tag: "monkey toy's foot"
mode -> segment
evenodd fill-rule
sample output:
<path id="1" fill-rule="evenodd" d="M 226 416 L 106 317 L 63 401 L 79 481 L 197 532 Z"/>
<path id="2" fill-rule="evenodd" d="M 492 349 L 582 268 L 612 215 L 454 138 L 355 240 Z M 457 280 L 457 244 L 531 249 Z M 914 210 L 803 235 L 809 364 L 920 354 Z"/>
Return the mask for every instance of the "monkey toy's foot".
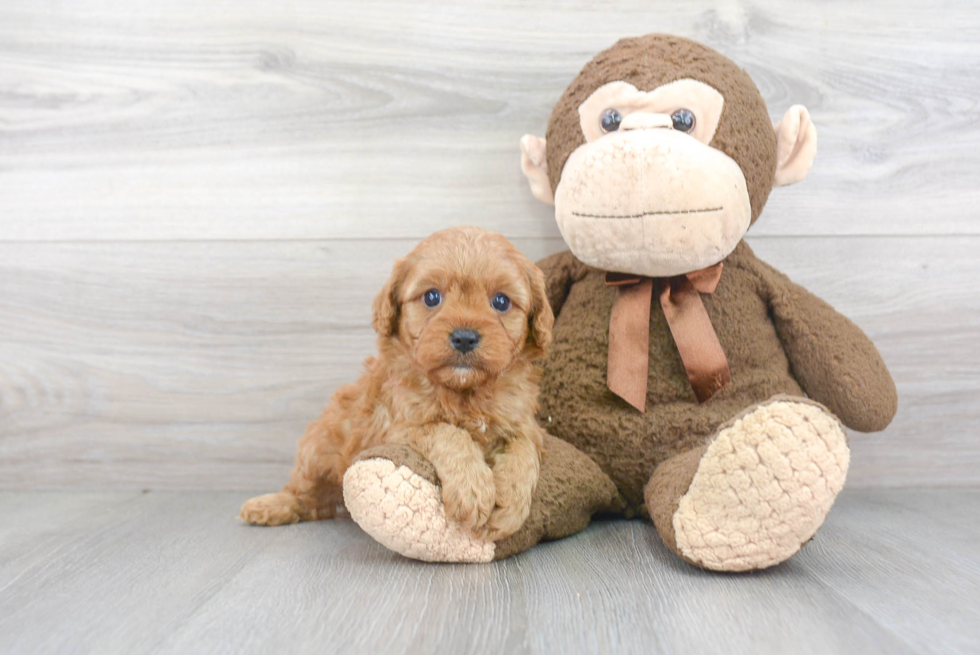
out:
<path id="1" fill-rule="evenodd" d="M 787 560 L 809 541 L 824 520 L 845 480 L 849 462 L 849 451 L 841 424 L 825 407 L 803 398 L 779 396 L 752 408 L 720 428 L 708 446 L 678 455 L 658 466 L 645 491 L 647 508 L 666 544 L 686 561 L 703 568 L 721 571 L 742 571 L 765 568 Z"/>
<path id="2" fill-rule="evenodd" d="M 391 550 L 409 558 L 433 562 L 489 562 L 494 558 L 495 544 L 467 533 L 456 523 L 447 518 L 434 469 L 430 463 L 412 449 L 404 446 L 386 445 L 365 451 L 345 473 L 343 489 L 345 505 L 355 522 L 374 539 Z"/>

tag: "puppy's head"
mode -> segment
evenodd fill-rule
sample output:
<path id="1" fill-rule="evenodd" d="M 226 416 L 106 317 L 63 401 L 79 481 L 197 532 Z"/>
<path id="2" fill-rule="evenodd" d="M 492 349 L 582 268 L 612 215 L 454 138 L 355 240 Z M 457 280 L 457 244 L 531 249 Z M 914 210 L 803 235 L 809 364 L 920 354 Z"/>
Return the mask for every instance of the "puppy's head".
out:
<path id="1" fill-rule="evenodd" d="M 542 272 L 502 236 L 473 227 L 461 227 L 440 231 L 425 239 L 404 258 L 395 262 L 391 277 L 374 301 L 373 326 L 382 339 L 398 341 L 403 346 L 415 365 L 435 384 L 458 390 L 474 389 L 499 376 L 518 361 L 543 356 L 550 343 L 554 317 L 547 300 Z"/>

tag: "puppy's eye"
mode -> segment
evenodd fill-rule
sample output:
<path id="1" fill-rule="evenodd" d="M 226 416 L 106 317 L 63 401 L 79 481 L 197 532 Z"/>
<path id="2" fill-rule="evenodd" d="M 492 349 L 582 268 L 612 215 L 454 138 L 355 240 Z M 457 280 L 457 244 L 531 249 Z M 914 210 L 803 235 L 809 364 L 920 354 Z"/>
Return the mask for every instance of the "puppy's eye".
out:
<path id="1" fill-rule="evenodd" d="M 607 108 L 602 114 L 600 118 L 600 124 L 603 131 L 607 133 L 618 130 L 622 121 L 622 115 L 615 108 Z"/>
<path id="2" fill-rule="evenodd" d="M 423 295 L 423 301 L 425 305 L 430 308 L 434 308 L 441 304 L 442 300 L 441 292 L 435 288 L 427 290 Z"/>
<path id="3" fill-rule="evenodd" d="M 689 109 L 681 108 L 672 113 L 671 117 L 674 129 L 680 131 L 689 133 L 694 129 L 695 123 L 695 116 Z"/>
<path id="4" fill-rule="evenodd" d="M 494 309 L 500 312 L 505 312 L 511 307 L 511 301 L 504 293 L 498 293 L 491 299 L 491 304 Z"/>

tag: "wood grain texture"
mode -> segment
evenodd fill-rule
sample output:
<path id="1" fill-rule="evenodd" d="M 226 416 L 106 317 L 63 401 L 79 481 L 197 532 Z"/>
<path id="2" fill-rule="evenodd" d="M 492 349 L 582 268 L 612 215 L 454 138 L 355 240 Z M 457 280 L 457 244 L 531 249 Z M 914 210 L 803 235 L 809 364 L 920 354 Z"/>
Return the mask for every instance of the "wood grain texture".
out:
<path id="1" fill-rule="evenodd" d="M 286 478 L 303 425 L 318 415 L 335 388 L 358 377 L 361 360 L 375 351 L 368 306 L 395 258 L 410 250 L 412 241 L 373 240 L 336 242 L 0 244 L 0 489 L 88 486 L 175 488 L 278 488 Z M 756 252 L 855 320 L 878 344 L 900 387 L 900 415 L 889 429 L 877 435 L 852 435 L 851 486 L 970 485 L 980 484 L 980 375 L 980 238 L 752 238 Z M 533 239 L 515 243 L 535 259 L 563 247 L 561 240 Z"/>
<path id="2" fill-rule="evenodd" d="M 0 512 L 16 511 L 18 526 L 0 521 L 0 557 L 36 544 L 41 553 L 20 555 L 16 572 L 0 567 L 0 652 L 7 653 L 421 653 L 660 653 L 969 654 L 980 649 L 980 550 L 977 545 L 980 493 L 975 490 L 846 490 L 814 541 L 788 563 L 766 571 L 742 575 L 714 574 L 689 567 L 668 552 L 648 521 L 598 522 L 580 535 L 534 548 L 521 556 L 488 565 L 430 565 L 404 559 L 379 546 L 347 519 L 269 529 L 243 526 L 232 518 L 245 494 L 202 492 L 131 494 L 0 492 Z"/>
<path id="3" fill-rule="evenodd" d="M 518 237 L 557 237 L 550 211 L 532 199 L 520 174 L 518 140 L 523 133 L 543 134 L 551 106 L 587 59 L 622 36 L 658 31 L 687 35 L 722 50 L 751 73 L 777 120 L 792 103 L 807 104 L 820 131 L 820 154 L 811 177 L 798 187 L 778 191 L 755 231 L 756 235 L 907 234 L 980 234 L 980 189 L 974 179 L 980 167 L 980 9 L 964 0 L 927 3 L 883 1 L 853 3 L 697 0 L 674 5 L 638 0 L 575 3 L 484 0 L 468 3 L 379 1 L 176 2 L 82 0 L 66 3 L 7 0 L 0 10 L 0 240 L 292 239 L 418 237 L 449 225 L 475 223 Z"/>
<path id="4" fill-rule="evenodd" d="M 629 0 L 614 3 L 374 1 L 200 2 L 6 0 L 0 6 L 0 488 L 276 488 L 288 472 L 296 439 L 338 385 L 351 380 L 373 348 L 367 307 L 395 257 L 434 229 L 472 223 L 505 233 L 534 258 L 562 248 L 550 209 L 534 202 L 518 169 L 518 138 L 526 132 L 543 133 L 552 104 L 588 58 L 622 36 L 657 31 L 686 35 L 718 48 L 749 70 L 777 119 L 792 102 L 807 104 L 820 130 L 820 153 L 811 176 L 801 185 L 775 191 L 750 240 L 760 254 L 851 316 L 874 337 L 900 384 L 901 414 L 888 432 L 853 438 L 852 486 L 980 484 L 980 263 L 980 187 L 975 180 L 980 164 L 980 10 L 965 2 L 780 3 L 770 0 L 668 4 Z"/>

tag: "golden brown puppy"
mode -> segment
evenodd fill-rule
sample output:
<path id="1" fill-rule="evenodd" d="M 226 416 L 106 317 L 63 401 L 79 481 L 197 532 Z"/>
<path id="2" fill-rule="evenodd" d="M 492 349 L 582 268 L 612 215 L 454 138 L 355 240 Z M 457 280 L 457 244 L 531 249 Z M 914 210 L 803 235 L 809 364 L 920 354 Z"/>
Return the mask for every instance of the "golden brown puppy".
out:
<path id="1" fill-rule="evenodd" d="M 342 497 L 343 475 L 359 452 L 384 443 L 410 445 L 433 464 L 440 480 L 447 515 L 478 536 L 497 541 L 515 532 L 524 523 L 538 476 L 542 432 L 535 420 L 539 372 L 531 361 L 542 356 L 550 342 L 554 318 L 547 300 L 541 272 L 503 237 L 471 226 L 435 232 L 394 265 L 391 277 L 373 302 L 373 325 L 378 334 L 379 355 L 365 360 L 366 373 L 355 383 L 338 389 L 321 417 L 311 424 L 299 442 L 296 465 L 283 491 L 254 498 L 244 504 L 239 517 L 253 524 L 275 525 L 333 517 Z"/>

